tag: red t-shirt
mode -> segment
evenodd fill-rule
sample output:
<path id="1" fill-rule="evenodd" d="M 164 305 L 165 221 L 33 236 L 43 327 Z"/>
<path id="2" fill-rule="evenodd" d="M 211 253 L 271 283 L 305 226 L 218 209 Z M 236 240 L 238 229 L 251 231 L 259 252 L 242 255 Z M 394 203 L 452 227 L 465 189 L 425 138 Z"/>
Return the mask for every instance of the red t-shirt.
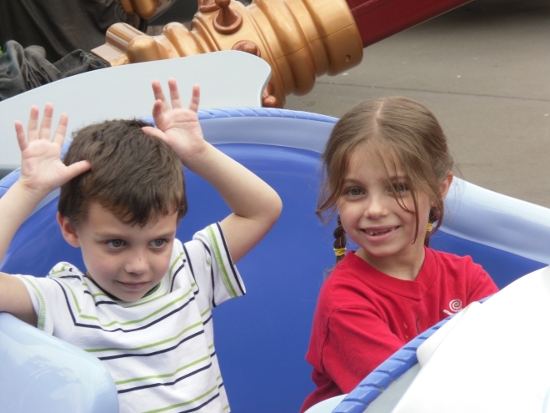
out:
<path id="1" fill-rule="evenodd" d="M 468 256 L 462 257 L 426 248 L 425 261 L 415 281 L 402 280 L 387 275 L 377 270 L 351 252 L 340 262 L 322 286 L 314 317 L 311 337 L 306 359 L 313 367 L 312 379 L 318 388 L 307 397 L 302 407 L 302 412 L 318 402 L 337 395 L 348 393 L 353 389 L 371 372 L 406 343 L 441 320 L 465 307 L 470 303 L 485 298 L 499 290 L 488 274 Z"/>

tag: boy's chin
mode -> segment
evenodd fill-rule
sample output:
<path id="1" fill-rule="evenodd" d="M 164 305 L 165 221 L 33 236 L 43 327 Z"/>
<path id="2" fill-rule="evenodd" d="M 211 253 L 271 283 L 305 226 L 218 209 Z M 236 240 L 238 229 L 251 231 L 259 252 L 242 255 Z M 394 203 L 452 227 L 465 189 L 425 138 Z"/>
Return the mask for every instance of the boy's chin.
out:
<path id="1" fill-rule="evenodd" d="M 107 288 L 99 283 L 87 272 L 87 277 L 91 279 L 108 297 L 115 301 L 126 302 L 135 302 L 152 293 L 157 289 L 160 284 L 156 284 L 153 288 L 148 288 L 148 283 L 133 284 L 119 283 L 118 288 Z"/>

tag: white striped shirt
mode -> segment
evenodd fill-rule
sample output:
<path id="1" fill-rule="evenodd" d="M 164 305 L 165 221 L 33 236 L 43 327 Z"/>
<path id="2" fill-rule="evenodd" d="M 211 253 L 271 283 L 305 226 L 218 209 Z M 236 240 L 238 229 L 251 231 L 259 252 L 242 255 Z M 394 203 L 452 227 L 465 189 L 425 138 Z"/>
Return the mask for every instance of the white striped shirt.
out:
<path id="1" fill-rule="evenodd" d="M 194 235 L 193 240 L 183 245 L 175 239 L 169 270 L 157 287 L 140 300 L 133 302 L 121 302 L 108 295 L 90 278 L 68 263 L 58 263 L 45 278 L 22 276 L 38 316 L 38 328 L 83 349 L 103 361 L 115 381 L 119 396 L 120 412 L 164 412 L 168 413 L 185 412 L 230 412 L 229 406 L 219 367 L 213 340 L 212 308 L 228 299 L 243 295 L 245 291 L 240 275 L 232 262 L 219 225 L 215 223 Z"/>

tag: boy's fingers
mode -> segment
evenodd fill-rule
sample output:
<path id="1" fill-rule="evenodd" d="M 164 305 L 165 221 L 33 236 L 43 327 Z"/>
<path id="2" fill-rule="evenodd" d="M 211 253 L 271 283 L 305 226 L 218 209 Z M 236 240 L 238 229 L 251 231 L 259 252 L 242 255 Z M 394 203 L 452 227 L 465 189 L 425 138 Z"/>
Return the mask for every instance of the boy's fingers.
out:
<path id="1" fill-rule="evenodd" d="M 63 143 L 65 136 L 67 128 L 68 120 L 68 115 L 64 113 L 61 116 L 55 132 L 54 134 L 53 141 L 61 146 Z"/>
<path id="2" fill-rule="evenodd" d="M 199 107 L 200 99 L 200 86 L 195 84 L 193 87 L 191 101 L 189 105 L 189 109 L 195 112 L 197 112 Z"/>
<path id="3" fill-rule="evenodd" d="M 149 126 L 146 126 L 142 127 L 143 132 L 153 137 L 163 140 L 164 138 L 164 134 L 158 129 L 154 127 Z"/>
<path id="4" fill-rule="evenodd" d="M 68 166 L 67 167 L 67 181 L 87 171 L 91 168 L 91 165 L 89 161 L 85 160 L 77 162 L 76 162 Z"/>
<path id="5" fill-rule="evenodd" d="M 161 125 L 164 120 L 164 105 L 163 101 L 159 100 L 157 100 L 154 104 L 152 112 L 153 117 L 157 126 Z"/>
<path id="6" fill-rule="evenodd" d="M 51 103 L 47 103 L 44 109 L 44 111 L 40 125 L 40 128 L 38 132 L 38 139 L 48 139 L 49 141 L 50 136 L 52 119 L 53 113 L 53 106 Z"/>
<path id="7" fill-rule="evenodd" d="M 156 101 L 161 100 L 162 102 L 166 102 L 166 99 L 161 85 L 159 81 L 155 79 L 152 83 L 152 85 L 154 96 Z"/>
<path id="8" fill-rule="evenodd" d="M 27 146 L 27 141 L 24 129 L 22 123 L 19 121 L 15 121 L 15 129 L 19 147 L 21 151 L 25 150 Z"/>
<path id="9" fill-rule="evenodd" d="M 28 122 L 27 129 L 27 137 L 29 141 L 32 140 L 36 139 L 38 137 L 37 130 L 38 120 L 39 110 L 37 106 L 32 106 L 31 109 Z"/>
<path id="10" fill-rule="evenodd" d="M 183 108 L 178 88 L 175 79 L 171 78 L 168 80 L 168 84 L 169 88 L 172 107 L 173 108 Z"/>

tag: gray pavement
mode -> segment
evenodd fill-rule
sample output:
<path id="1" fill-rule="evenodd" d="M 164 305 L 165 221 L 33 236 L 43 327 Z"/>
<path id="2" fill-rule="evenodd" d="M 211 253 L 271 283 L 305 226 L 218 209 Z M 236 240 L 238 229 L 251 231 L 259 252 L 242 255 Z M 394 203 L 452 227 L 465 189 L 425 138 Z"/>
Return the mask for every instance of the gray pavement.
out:
<path id="1" fill-rule="evenodd" d="M 286 108 L 320 113 L 338 117 L 360 101 L 373 97 L 396 95 L 404 95 L 422 102 L 436 114 L 448 137 L 458 168 L 459 176 L 468 181 L 488 189 L 550 208 L 550 78 L 550 0 L 478 0 L 366 48 L 362 64 L 347 72 L 333 77 L 326 76 L 319 78 L 312 92 L 304 96 L 288 96 Z"/>

